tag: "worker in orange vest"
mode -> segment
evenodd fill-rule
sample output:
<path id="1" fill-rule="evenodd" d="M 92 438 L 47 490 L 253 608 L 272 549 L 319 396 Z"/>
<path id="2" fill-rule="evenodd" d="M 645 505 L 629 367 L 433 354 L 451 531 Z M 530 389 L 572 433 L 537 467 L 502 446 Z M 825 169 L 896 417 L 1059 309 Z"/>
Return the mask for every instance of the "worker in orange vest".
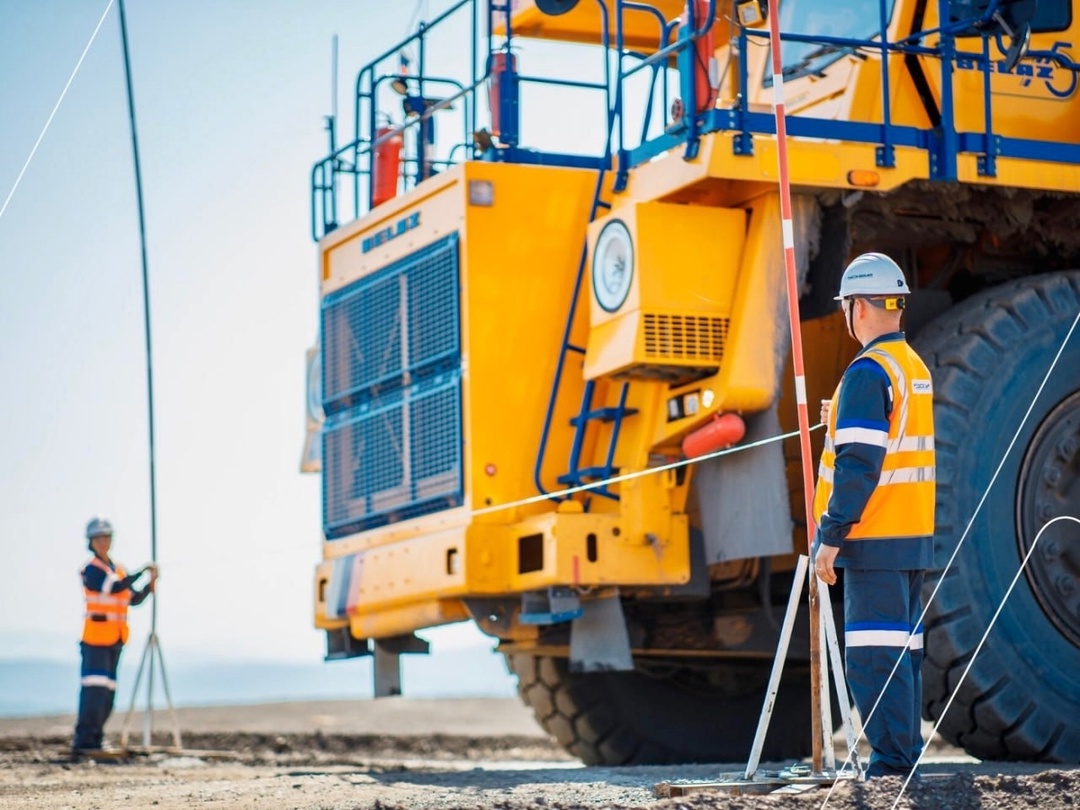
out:
<path id="1" fill-rule="evenodd" d="M 128 637 L 127 611 L 129 605 L 139 605 L 153 592 L 157 576 L 156 566 L 150 563 L 131 575 L 109 557 L 113 532 L 110 521 L 95 517 L 86 526 L 86 536 L 90 550 L 94 555 L 81 570 L 86 606 L 82 641 L 81 688 L 79 710 L 73 745 L 73 754 L 92 754 L 103 750 L 103 728 L 114 706 L 118 663 L 123 646 Z M 149 583 L 141 590 L 135 588 L 135 584 L 145 572 L 149 574 Z"/>
<path id="2" fill-rule="evenodd" d="M 900 326 L 909 290 L 903 271 L 889 256 L 868 252 L 854 259 L 843 272 L 838 298 L 850 335 L 864 346 L 845 371 L 832 399 L 822 406 L 822 417 L 827 427 L 814 502 L 814 518 L 818 528 L 814 552 L 816 575 L 829 586 L 837 582 L 836 568 L 844 568 L 845 657 L 847 679 L 872 750 L 866 776 L 912 777 L 924 746 L 921 731 L 923 638 L 921 592 L 925 571 L 933 566 L 936 493 L 936 468 L 932 378 L 924 362 L 908 344 Z"/>

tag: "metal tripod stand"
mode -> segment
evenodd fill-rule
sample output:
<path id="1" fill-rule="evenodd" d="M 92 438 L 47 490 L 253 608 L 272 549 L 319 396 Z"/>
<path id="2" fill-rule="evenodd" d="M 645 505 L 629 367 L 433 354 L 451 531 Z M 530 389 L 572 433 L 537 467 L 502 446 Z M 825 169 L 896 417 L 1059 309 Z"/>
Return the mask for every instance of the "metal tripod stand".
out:
<path id="1" fill-rule="evenodd" d="M 742 773 L 721 774 L 717 780 L 704 782 L 675 781 L 656 786 L 661 797 L 683 796 L 698 792 L 729 791 L 735 793 L 799 793 L 832 784 L 841 779 L 858 779 L 861 773 L 852 718 L 852 710 L 827 586 L 818 611 L 811 610 L 811 620 L 817 617 L 819 635 L 826 639 L 826 644 L 811 653 L 819 656 L 810 663 L 821 675 L 813 681 L 820 690 L 812 695 L 814 709 L 821 713 L 811 718 L 815 735 L 820 728 L 821 737 L 814 740 L 815 760 L 813 766 L 797 765 L 778 771 L 759 771 L 760 759 L 779 688 L 782 673 L 809 568 L 808 556 L 800 555 L 795 571 L 791 590 L 763 706 L 746 768 Z M 842 723 L 852 768 L 838 772 L 836 766 L 828 675 L 831 664 Z"/>
<path id="2" fill-rule="evenodd" d="M 144 672 L 147 674 L 146 703 L 143 713 L 143 748 L 148 749 L 152 746 L 154 702 L 155 666 L 160 666 L 162 686 L 171 723 L 171 729 L 174 749 L 182 749 L 178 718 L 171 697 L 164 659 L 159 638 L 156 632 L 156 597 L 150 597 L 155 600 L 152 606 L 152 618 L 151 629 L 140 662 L 132 692 L 131 700 L 121 735 L 120 743 L 122 748 L 127 749 L 130 729 L 134 714 L 135 706 Z"/>
<path id="3" fill-rule="evenodd" d="M 860 772 L 855 736 L 851 714 L 851 703 L 844 673 L 831 604 L 826 586 L 818 615 L 820 631 L 827 643 L 818 652 L 820 658 L 817 664 L 822 676 L 818 682 L 820 689 L 820 726 L 822 734 L 821 744 L 823 755 L 821 775 L 832 780 L 837 779 L 829 687 L 829 669 L 831 664 L 833 677 L 838 699 L 842 725 L 855 776 Z M 767 690 L 765 703 L 758 724 L 744 776 L 745 780 L 753 780 L 757 775 L 761 753 L 774 706 L 804 583 L 809 569 L 808 556 L 800 555 L 793 580 L 792 587 Z"/>

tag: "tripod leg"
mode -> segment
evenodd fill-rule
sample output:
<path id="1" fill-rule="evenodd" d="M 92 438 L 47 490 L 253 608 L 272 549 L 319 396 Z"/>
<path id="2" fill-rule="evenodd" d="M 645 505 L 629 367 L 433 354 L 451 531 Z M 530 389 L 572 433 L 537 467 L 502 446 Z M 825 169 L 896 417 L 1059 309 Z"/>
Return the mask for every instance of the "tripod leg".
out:
<path id="1" fill-rule="evenodd" d="M 120 741 L 121 747 L 127 747 L 132 719 L 135 705 L 144 670 L 150 653 L 150 648 L 148 644 L 144 649 L 137 672 L 135 681 L 132 690 L 132 695 L 129 707 L 122 729 Z"/>
<path id="2" fill-rule="evenodd" d="M 841 718 L 850 759 L 857 774 L 861 772 L 852 718 L 851 700 L 846 682 L 831 603 L 826 590 L 825 597 L 821 601 L 822 606 L 821 611 L 825 625 L 827 645 L 832 665 L 835 687 L 839 703 Z"/>
<path id="3" fill-rule="evenodd" d="M 157 635 L 152 631 L 148 641 L 147 650 L 149 654 L 149 659 L 146 701 L 146 707 L 143 717 L 143 745 L 148 748 L 152 742 L 153 720 L 153 693 L 154 689 L 155 653 L 157 649 Z"/>
<path id="4" fill-rule="evenodd" d="M 156 646 L 161 672 L 162 685 L 171 722 L 174 746 L 178 749 L 182 747 L 179 723 L 171 697 L 167 676 L 163 654 L 159 642 Z"/>
<path id="5" fill-rule="evenodd" d="M 833 742 L 833 730 L 828 671 L 829 673 L 828 645 L 824 644 L 819 649 L 819 664 L 822 675 L 819 684 L 822 738 L 823 764 L 824 768 L 834 771 L 836 766 L 835 749 Z M 818 615 L 820 630 L 819 637 L 826 638 L 827 631 L 826 626 L 827 622 L 824 610 L 820 610 Z M 828 598 L 827 586 L 822 581 L 819 586 L 823 595 L 823 601 Z"/>
<path id="6" fill-rule="evenodd" d="M 800 555 L 796 568 L 788 604 L 768 685 L 765 702 L 759 720 L 745 773 L 745 779 L 752 779 L 756 774 L 775 701 L 784 664 L 786 657 L 803 587 L 805 582 L 808 568 L 808 559 L 806 555 Z"/>

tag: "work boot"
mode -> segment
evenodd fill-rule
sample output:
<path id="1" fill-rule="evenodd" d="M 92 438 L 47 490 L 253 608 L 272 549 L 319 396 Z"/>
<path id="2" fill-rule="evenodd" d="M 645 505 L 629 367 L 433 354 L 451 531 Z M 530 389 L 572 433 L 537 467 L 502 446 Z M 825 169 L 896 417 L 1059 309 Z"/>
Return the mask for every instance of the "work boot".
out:
<path id="1" fill-rule="evenodd" d="M 104 742 L 99 746 L 82 746 L 84 747 L 73 746 L 71 753 L 72 760 L 79 760 L 87 758 L 92 759 L 115 759 L 125 757 L 127 753 L 125 749 L 115 746 L 108 742 Z"/>

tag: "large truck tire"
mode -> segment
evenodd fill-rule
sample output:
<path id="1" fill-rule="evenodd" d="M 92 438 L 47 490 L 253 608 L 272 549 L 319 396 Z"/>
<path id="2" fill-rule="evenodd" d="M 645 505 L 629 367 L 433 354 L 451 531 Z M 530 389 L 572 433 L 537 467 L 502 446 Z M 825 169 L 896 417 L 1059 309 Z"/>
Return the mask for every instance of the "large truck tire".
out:
<path id="1" fill-rule="evenodd" d="M 562 747 L 588 765 L 672 764 L 702 762 L 746 763 L 763 703 L 771 662 L 716 664 L 709 670 L 670 663 L 638 662 L 634 672 L 570 673 L 566 659 L 524 654 L 508 654 L 507 665 L 518 678 L 518 691 L 523 701 L 532 708 L 539 723 Z M 807 671 L 784 672 L 763 751 L 762 761 L 779 761 L 806 756 L 810 751 L 810 689 Z"/>
<path id="2" fill-rule="evenodd" d="M 1073 332 L 1041 394 L 1034 396 L 1080 310 L 1080 272 L 1070 271 L 1023 279 L 981 292 L 939 318 L 919 334 L 913 343 L 931 370 L 934 382 L 937 466 L 935 573 L 927 578 L 924 603 L 940 581 L 940 588 L 926 612 L 923 709 L 926 719 L 940 721 L 941 736 L 979 759 L 1080 763 L 1080 526 L 1062 520 L 1045 531 L 947 713 L 947 704 L 1041 527 L 1060 514 L 1080 517 L 1080 328 Z M 940 573 L 955 550 L 1005 454 L 1009 455 L 947 573 Z M 1034 406 L 1012 449 L 1007 450 L 1034 398 Z"/>

